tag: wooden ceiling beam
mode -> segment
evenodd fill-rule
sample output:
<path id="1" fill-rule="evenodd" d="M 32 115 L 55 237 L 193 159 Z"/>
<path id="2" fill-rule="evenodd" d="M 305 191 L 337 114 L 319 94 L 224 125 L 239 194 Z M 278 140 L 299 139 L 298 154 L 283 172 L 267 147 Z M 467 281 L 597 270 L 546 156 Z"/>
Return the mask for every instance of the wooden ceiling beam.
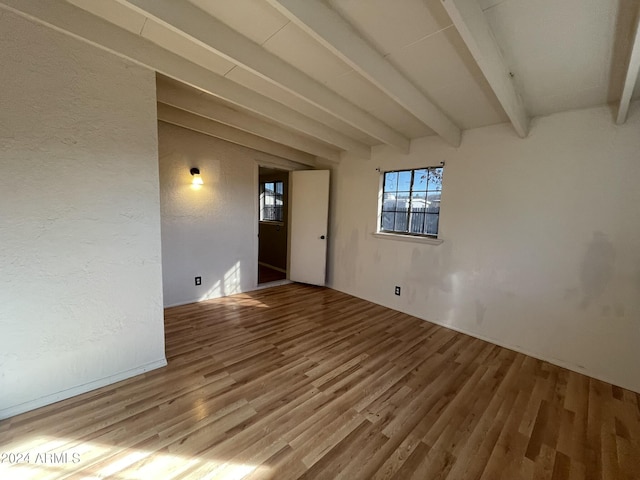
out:
<path id="1" fill-rule="evenodd" d="M 140 65 L 153 70 L 243 108 L 275 122 L 334 146 L 340 149 L 349 151 L 363 158 L 370 158 L 371 150 L 369 146 L 254 91 L 210 71 L 156 45 L 140 36 L 113 25 L 107 21 L 62 0 L 31 1 L 19 0 L 0 0 L 0 8 L 10 11 L 105 50 Z"/>
<path id="2" fill-rule="evenodd" d="M 453 146 L 460 146 L 461 130 L 451 120 L 381 54 L 358 34 L 349 23 L 334 10 L 320 0 L 266 0 L 275 8 L 305 31 L 384 92 L 397 103 Z"/>
<path id="3" fill-rule="evenodd" d="M 307 75 L 228 26 L 214 17 L 209 15 L 185 0 L 117 0 L 122 3 L 130 5 L 146 15 L 205 47 L 224 58 L 290 92 L 383 143 L 394 147 L 404 152 L 409 152 L 410 140 L 387 125 L 379 119 L 351 103 L 318 81 Z"/>
<path id="4" fill-rule="evenodd" d="M 175 107 L 243 131 L 298 150 L 335 162 L 340 161 L 340 151 L 320 143 L 312 139 L 286 130 L 274 124 L 235 110 L 217 102 L 207 95 L 201 92 L 191 92 L 168 85 L 158 81 L 157 98 L 158 102 Z"/>
<path id="5" fill-rule="evenodd" d="M 302 165 L 316 167 L 316 162 L 314 156 L 249 133 L 168 105 L 158 102 L 158 120 L 221 139 L 239 145 L 276 156 Z"/>
<path id="6" fill-rule="evenodd" d="M 529 134 L 529 118 L 521 98 L 512 79 L 512 73 L 507 67 L 489 24 L 477 0 L 441 0 L 443 5 L 472 55 L 480 68 L 519 136 L 524 138 Z"/>
<path id="7" fill-rule="evenodd" d="M 632 96 L 638 77 L 640 70 L 640 10 L 636 16 L 635 32 L 630 54 L 622 93 L 619 104 L 616 120 L 616 124 L 622 124 L 626 122 Z"/>

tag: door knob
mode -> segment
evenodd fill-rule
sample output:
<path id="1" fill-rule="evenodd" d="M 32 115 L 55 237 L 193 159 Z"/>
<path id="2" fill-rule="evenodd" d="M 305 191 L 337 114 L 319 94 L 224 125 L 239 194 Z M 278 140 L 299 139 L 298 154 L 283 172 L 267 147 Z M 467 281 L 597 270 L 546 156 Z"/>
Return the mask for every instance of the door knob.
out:
<path id="1" fill-rule="evenodd" d="M 325 239 L 325 235 L 321 235 L 320 238 L 321 239 L 325 240 L 323 239 Z"/>

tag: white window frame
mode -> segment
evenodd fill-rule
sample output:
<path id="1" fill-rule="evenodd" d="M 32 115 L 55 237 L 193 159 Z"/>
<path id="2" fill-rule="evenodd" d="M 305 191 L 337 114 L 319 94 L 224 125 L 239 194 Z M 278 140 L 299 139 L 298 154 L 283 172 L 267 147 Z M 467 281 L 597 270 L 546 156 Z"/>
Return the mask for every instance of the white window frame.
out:
<path id="1" fill-rule="evenodd" d="M 389 231 L 382 230 L 382 219 L 384 195 L 384 190 L 385 174 L 392 172 L 413 171 L 427 169 L 443 168 L 443 178 L 444 176 L 444 161 L 438 166 L 423 166 L 412 168 L 382 170 L 378 169 L 379 174 L 379 189 L 376 224 L 376 231 L 372 233 L 373 237 L 391 240 L 396 240 L 408 242 L 438 245 L 444 242 L 439 236 L 441 232 L 440 225 L 440 211 L 438 214 L 438 231 L 436 235 L 428 234 L 419 234 L 407 232 Z M 441 191 L 445 187 L 441 186 Z"/>
<path id="2" fill-rule="evenodd" d="M 268 180 L 259 182 L 259 201 L 258 210 L 259 222 L 264 223 L 269 223 L 283 225 L 284 219 L 284 180 Z M 267 183 L 274 183 L 274 201 L 277 201 L 277 195 L 281 195 L 281 203 L 282 201 L 281 210 L 282 220 L 262 219 L 263 213 L 266 206 L 265 195 L 265 189 Z M 282 184 L 282 193 L 280 194 L 275 193 L 276 191 L 276 184 Z"/>

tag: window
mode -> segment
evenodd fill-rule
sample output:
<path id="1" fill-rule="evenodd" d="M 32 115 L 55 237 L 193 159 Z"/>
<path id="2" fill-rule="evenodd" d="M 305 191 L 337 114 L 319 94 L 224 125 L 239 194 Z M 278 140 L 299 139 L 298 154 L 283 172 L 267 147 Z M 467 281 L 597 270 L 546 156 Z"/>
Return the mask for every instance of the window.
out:
<path id="1" fill-rule="evenodd" d="M 269 182 L 260 182 L 260 221 L 272 221 L 283 222 L 283 181 L 273 181 Z"/>
<path id="2" fill-rule="evenodd" d="M 430 167 L 418 169 L 383 172 L 383 193 L 379 232 L 421 236 L 437 237 L 439 220 L 443 167 Z"/>

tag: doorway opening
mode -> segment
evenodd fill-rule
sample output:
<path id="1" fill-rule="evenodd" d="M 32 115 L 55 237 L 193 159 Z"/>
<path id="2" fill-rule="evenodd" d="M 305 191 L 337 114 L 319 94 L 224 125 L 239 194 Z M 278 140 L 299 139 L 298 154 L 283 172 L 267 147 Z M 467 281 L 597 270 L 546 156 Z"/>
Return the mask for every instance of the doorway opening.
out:
<path id="1" fill-rule="evenodd" d="M 287 279 L 288 225 L 288 191 L 289 171 L 259 166 L 259 217 L 258 240 L 258 285 L 281 281 Z"/>

